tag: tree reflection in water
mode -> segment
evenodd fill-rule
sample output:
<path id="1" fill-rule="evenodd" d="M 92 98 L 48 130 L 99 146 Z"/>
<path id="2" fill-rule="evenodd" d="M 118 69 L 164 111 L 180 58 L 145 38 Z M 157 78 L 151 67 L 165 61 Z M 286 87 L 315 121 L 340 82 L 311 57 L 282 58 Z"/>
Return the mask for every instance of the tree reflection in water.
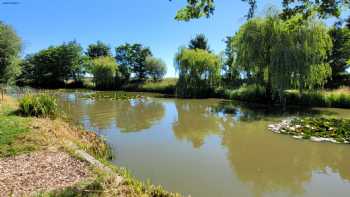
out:
<path id="1" fill-rule="evenodd" d="M 323 144 L 295 140 L 287 136 L 277 135 L 270 132 L 267 129 L 268 124 L 275 120 L 285 116 L 309 114 L 320 114 L 321 112 L 317 110 L 309 110 L 305 111 L 295 110 L 284 111 L 272 110 L 272 111 L 262 107 L 255 110 L 228 104 L 211 105 L 208 101 L 204 102 L 196 101 L 181 101 L 176 101 L 178 117 L 173 126 L 173 130 L 177 138 L 190 140 L 195 148 L 200 148 L 209 135 L 218 135 L 222 136 L 222 145 L 228 150 L 227 157 L 231 165 L 231 168 L 241 181 L 251 186 L 255 196 L 262 196 L 265 194 L 273 192 L 287 192 L 292 196 L 305 194 L 304 188 L 305 184 L 310 182 L 314 173 L 319 172 L 326 174 L 327 169 L 339 174 L 342 179 L 350 181 L 350 154 L 349 147 L 345 145 Z"/>
<path id="2" fill-rule="evenodd" d="M 130 100 L 126 100 L 120 101 L 116 103 L 116 113 L 115 117 L 116 123 L 118 128 L 120 128 L 122 132 L 138 132 L 149 128 L 158 121 L 162 119 L 165 113 L 164 107 L 163 107 L 162 103 L 153 101 L 148 99 L 134 99 Z"/>
<path id="3" fill-rule="evenodd" d="M 70 104 L 68 112 L 72 116 L 77 116 L 79 120 L 84 119 L 90 126 L 115 132 L 114 127 L 118 128 L 122 132 L 137 132 L 144 131 L 155 125 L 172 122 L 169 128 L 177 139 L 189 141 L 194 149 L 201 149 L 209 136 L 218 136 L 219 143 L 227 156 L 227 161 L 222 161 L 229 165 L 232 170 L 232 176 L 249 187 L 255 196 L 263 196 L 279 192 L 292 196 L 308 194 L 306 190 L 312 189 L 309 184 L 314 184 L 318 181 L 323 181 L 313 177 L 318 173 L 323 175 L 330 173 L 339 174 L 341 180 L 350 182 L 350 152 L 349 145 L 340 145 L 317 143 L 296 140 L 288 136 L 274 134 L 267 130 L 267 125 L 273 121 L 277 121 L 284 117 L 307 114 L 311 113 L 315 115 L 326 113 L 336 115 L 340 112 L 343 116 L 349 111 L 335 110 L 312 110 L 290 109 L 286 111 L 268 109 L 263 106 L 252 106 L 248 107 L 229 102 L 208 99 L 204 100 L 167 100 L 168 104 L 175 105 L 176 111 L 167 111 L 172 113 L 162 120 L 167 109 L 165 103 L 158 99 L 147 99 L 115 100 L 104 99 L 95 101 L 89 101 L 70 96 L 64 100 Z M 337 185 L 329 185 L 337 189 Z M 173 121 L 173 114 L 177 118 Z M 215 171 L 221 169 L 211 169 Z M 327 181 L 332 180 L 327 177 Z"/>

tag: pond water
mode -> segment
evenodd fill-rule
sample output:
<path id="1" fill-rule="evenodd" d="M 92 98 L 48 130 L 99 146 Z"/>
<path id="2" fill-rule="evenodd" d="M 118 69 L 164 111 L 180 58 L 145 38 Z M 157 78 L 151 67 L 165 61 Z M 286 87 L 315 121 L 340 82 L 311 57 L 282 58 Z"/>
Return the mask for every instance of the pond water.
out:
<path id="1" fill-rule="evenodd" d="M 163 185 L 167 190 L 197 197 L 226 197 L 237 196 L 241 197 L 286 196 L 315 196 L 319 197 L 340 196 L 350 196 L 350 145 L 345 145 L 311 142 L 304 140 L 295 140 L 289 136 L 274 134 L 267 130 L 268 124 L 289 116 L 309 114 L 315 115 L 326 114 L 342 117 L 350 118 L 350 111 L 338 109 L 317 109 L 307 110 L 295 109 L 282 113 L 275 110 L 268 110 L 260 106 L 249 107 L 226 101 L 214 99 L 192 100 L 161 98 L 152 96 L 143 98 L 127 100 L 113 100 L 103 97 L 115 94 L 111 92 L 97 93 L 103 98 L 95 99 L 88 99 L 83 96 L 92 92 L 61 92 L 59 98 L 67 113 L 73 120 L 81 123 L 86 128 L 97 132 L 105 137 L 114 149 L 115 155 L 114 163 L 130 170 L 137 178 L 157 184 Z"/>

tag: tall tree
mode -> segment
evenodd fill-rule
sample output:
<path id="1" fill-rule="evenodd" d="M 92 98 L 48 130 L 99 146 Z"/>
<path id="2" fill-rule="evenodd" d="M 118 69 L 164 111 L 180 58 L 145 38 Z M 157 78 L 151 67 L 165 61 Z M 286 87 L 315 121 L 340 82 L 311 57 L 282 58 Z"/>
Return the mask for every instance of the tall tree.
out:
<path id="1" fill-rule="evenodd" d="M 345 24 L 348 29 L 350 29 L 350 15 L 346 20 L 346 24 Z"/>
<path id="2" fill-rule="evenodd" d="M 345 9 L 350 9 L 350 1 L 348 0 L 284 0 L 282 1 L 283 11 L 282 16 L 287 19 L 297 14 L 301 14 L 306 18 L 307 18 L 312 15 L 312 12 L 317 12 L 318 14 L 321 18 L 325 18 L 330 16 L 339 17 L 341 14 L 342 9 L 347 8 Z"/>
<path id="3" fill-rule="evenodd" d="M 147 78 L 146 67 L 145 61 L 147 56 L 152 56 L 151 50 L 149 48 L 145 47 L 140 44 L 131 44 L 127 43 L 125 44 L 120 46 L 116 48 L 116 57 L 117 62 L 120 66 L 120 71 L 123 76 L 126 80 L 128 80 L 132 72 L 134 74 L 136 79 L 142 81 L 146 79 Z"/>
<path id="4" fill-rule="evenodd" d="M 343 83 L 344 76 L 345 78 L 346 71 L 349 67 L 349 64 L 347 62 L 350 58 L 350 29 L 343 27 L 339 26 L 335 26 L 330 29 L 329 33 L 332 40 L 333 46 L 332 51 L 329 57 L 329 62 L 332 69 L 332 76 L 330 80 L 327 84 L 328 87 L 336 87 L 341 85 L 345 85 Z"/>
<path id="5" fill-rule="evenodd" d="M 146 66 L 146 70 L 147 74 L 153 81 L 157 81 L 162 80 L 167 71 L 167 68 L 165 62 L 161 59 L 156 58 L 151 56 L 148 56 L 145 61 Z"/>
<path id="6" fill-rule="evenodd" d="M 205 50 L 209 52 L 210 52 L 210 47 L 209 49 L 208 41 L 204 34 L 197 34 L 195 38 L 191 39 L 188 47 L 190 49 L 200 49 Z"/>
<path id="7" fill-rule="evenodd" d="M 40 51 L 32 55 L 26 57 L 23 64 L 22 63 L 23 72 L 28 74 L 26 76 L 31 78 L 27 80 L 33 81 L 35 85 L 53 87 L 59 86 L 63 85 L 65 80 L 72 78 L 76 79 L 80 76 L 82 60 L 82 48 L 77 42 L 73 41 L 57 46 L 52 46 L 46 49 Z"/>
<path id="8" fill-rule="evenodd" d="M 96 44 L 90 44 L 88 47 L 86 54 L 88 56 L 91 58 L 94 58 L 107 56 L 111 56 L 111 48 L 106 44 L 98 40 Z"/>
<path id="9" fill-rule="evenodd" d="M 19 67 L 19 54 L 21 50 L 21 46 L 22 46 L 21 40 L 11 26 L 4 24 L 1 20 L 0 22 L 0 83 L 4 83 L 8 82 L 12 79 L 14 79 L 17 74 L 18 74 L 20 70 Z"/>
<path id="10" fill-rule="evenodd" d="M 325 17 L 332 16 L 339 17 L 341 13 L 342 9 L 346 8 L 346 10 L 350 8 L 350 0 L 282 0 L 283 11 L 281 15 L 283 18 L 287 19 L 297 14 L 302 14 L 306 18 L 312 15 L 312 12 L 316 11 L 320 17 Z M 204 17 L 210 17 L 214 12 L 215 8 L 215 4 L 214 0 L 187 0 L 186 6 L 178 11 L 175 20 L 187 21 L 198 18 Z M 257 7 L 257 0 L 240 0 L 249 4 L 249 10 L 246 16 L 247 20 L 253 18 Z"/>
<path id="11" fill-rule="evenodd" d="M 237 87 L 241 85 L 240 75 L 241 75 L 239 68 L 238 69 L 235 65 L 236 58 L 236 50 L 232 44 L 234 37 L 232 37 L 228 36 L 225 41 L 226 45 L 226 47 L 224 53 L 223 75 L 222 78 L 226 85 L 235 86 Z"/>
<path id="12" fill-rule="evenodd" d="M 299 90 L 310 89 L 314 87 L 323 85 L 332 71 L 326 61 L 332 45 L 327 29 L 325 25 L 313 19 L 309 19 L 303 24 L 298 23 L 301 16 L 296 16 L 286 21 L 281 20 L 277 15 L 273 14 L 263 18 L 252 19 L 242 26 L 237 34 L 236 34 L 232 43 L 237 52 L 237 56 L 236 65 L 248 73 L 256 76 L 258 83 L 265 83 L 267 96 L 272 98 L 273 93 L 283 99 L 284 90 L 291 88 L 298 88 Z"/>
<path id="13" fill-rule="evenodd" d="M 181 21 L 188 21 L 192 19 L 197 19 L 205 16 L 206 17 L 210 17 L 214 12 L 215 8 L 215 4 L 214 0 L 187 0 L 187 5 L 183 8 L 178 11 L 176 15 L 175 19 Z M 246 16 L 247 19 L 250 19 L 254 17 L 255 12 L 257 5 L 257 4 L 256 0 L 240 0 L 249 4 L 249 10 Z"/>
<path id="14" fill-rule="evenodd" d="M 220 78 L 221 63 L 220 58 L 216 55 L 205 50 L 199 49 L 193 49 L 181 48 L 175 57 L 176 69 L 179 73 L 179 79 L 177 83 L 176 94 L 181 97 L 203 97 L 210 96 L 213 90 L 216 86 Z"/>
<path id="15" fill-rule="evenodd" d="M 109 56 L 105 56 L 101 57 L 98 57 L 91 60 L 91 71 L 94 77 L 94 79 L 95 85 L 97 89 L 113 89 L 114 87 L 115 80 L 114 79 L 116 75 L 118 69 L 118 65 L 116 63 L 114 58 Z"/>

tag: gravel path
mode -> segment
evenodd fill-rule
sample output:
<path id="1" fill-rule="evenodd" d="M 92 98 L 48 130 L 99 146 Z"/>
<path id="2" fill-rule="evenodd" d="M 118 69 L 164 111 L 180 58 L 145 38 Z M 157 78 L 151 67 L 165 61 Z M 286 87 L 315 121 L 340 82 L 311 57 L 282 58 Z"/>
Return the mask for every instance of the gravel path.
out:
<path id="1" fill-rule="evenodd" d="M 43 151 L 2 159 L 0 161 L 0 196 L 26 196 L 31 194 L 34 192 L 43 191 L 62 188 L 73 185 L 89 177 L 89 173 L 87 164 L 74 158 L 63 152 Z"/>

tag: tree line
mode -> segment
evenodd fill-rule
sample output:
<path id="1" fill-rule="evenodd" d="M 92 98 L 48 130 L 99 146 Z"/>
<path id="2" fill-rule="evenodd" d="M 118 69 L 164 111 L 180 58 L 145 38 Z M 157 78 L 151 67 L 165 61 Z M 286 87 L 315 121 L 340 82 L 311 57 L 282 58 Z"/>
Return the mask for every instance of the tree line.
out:
<path id="1" fill-rule="evenodd" d="M 206 97 L 214 94 L 217 88 L 235 89 L 243 86 L 256 85 L 263 89 L 267 100 L 280 99 L 280 102 L 284 102 L 284 92 L 289 89 L 295 89 L 300 92 L 324 87 L 335 88 L 344 85 L 349 85 L 350 78 L 348 73 L 350 54 L 350 23 L 343 24 L 339 22 L 328 28 L 316 15 L 310 16 L 305 18 L 304 14 L 296 13 L 286 18 L 281 15 L 282 12 L 270 9 L 266 16 L 252 18 L 242 25 L 236 34 L 226 38 L 226 48 L 224 53 L 217 54 L 209 48 L 208 41 L 204 35 L 200 34 L 193 38 L 186 47 L 181 47 L 175 55 L 175 67 L 179 75 L 179 79 L 176 85 L 176 95 L 182 97 Z M 161 80 L 166 73 L 166 64 L 160 59 L 154 57 L 150 49 L 140 44 L 131 44 L 127 43 L 116 47 L 114 55 L 109 45 L 99 41 L 88 46 L 85 51 L 76 41 L 67 42 L 57 46 L 52 46 L 20 59 L 21 41 L 12 28 L 4 23 L 0 23 L 0 72 L 2 83 L 14 81 L 18 84 L 46 87 L 62 87 L 71 79 L 78 87 L 87 76 L 93 76 L 93 81 L 96 89 L 120 89 L 124 85 L 132 82 L 141 83 L 150 79 L 156 81 Z"/>
<path id="2" fill-rule="evenodd" d="M 82 87 L 84 78 L 92 76 L 96 89 L 114 89 L 119 88 L 128 83 L 133 82 L 141 83 L 147 80 L 159 81 L 165 76 L 167 69 L 165 62 L 162 59 L 154 57 L 150 49 L 138 43 L 132 44 L 127 43 L 116 47 L 114 57 L 110 46 L 100 41 L 89 45 L 85 51 L 78 42 L 74 41 L 66 42 L 56 46 L 52 46 L 21 58 L 20 54 L 22 47 L 22 41 L 11 26 L 5 24 L 0 21 L 0 75 L 1 83 L 14 83 L 18 85 L 29 85 L 37 87 L 45 87 L 49 88 L 66 87 L 67 81 L 73 81 L 75 87 Z"/>
<path id="3" fill-rule="evenodd" d="M 193 97 L 204 97 L 215 94 L 215 90 L 219 87 L 226 89 L 235 89 L 245 86 L 253 85 L 261 89 L 266 100 L 285 103 L 285 90 L 295 89 L 300 92 L 318 89 L 325 87 L 334 88 L 350 85 L 350 76 L 348 72 L 350 56 L 350 30 L 347 25 L 336 23 L 332 27 L 328 27 L 316 17 L 310 17 L 305 19 L 303 15 L 299 14 L 284 20 L 278 11 L 271 9 L 266 16 L 252 18 L 242 25 L 235 35 L 227 37 L 225 54 L 215 54 L 211 51 L 204 36 L 200 35 L 190 42 L 189 46 L 180 49 L 175 58 L 175 65 L 179 75 L 176 92 L 178 96 Z M 192 45 L 197 41 L 196 48 Z"/>
<path id="4" fill-rule="evenodd" d="M 68 80 L 73 80 L 76 86 L 82 86 L 83 79 L 90 75 L 93 75 L 93 81 L 97 89 L 115 89 L 133 80 L 140 82 L 150 79 L 157 81 L 162 79 L 166 73 L 166 64 L 160 59 L 154 57 L 150 49 L 140 44 L 125 44 L 115 48 L 115 56 L 112 55 L 111 48 L 106 44 L 100 41 L 89 45 L 85 52 L 77 41 L 72 41 L 56 46 L 51 46 L 36 53 L 26 56 L 20 64 L 22 71 L 21 75 L 17 76 L 18 83 L 23 85 L 28 84 L 33 86 L 46 87 L 64 87 Z"/>

